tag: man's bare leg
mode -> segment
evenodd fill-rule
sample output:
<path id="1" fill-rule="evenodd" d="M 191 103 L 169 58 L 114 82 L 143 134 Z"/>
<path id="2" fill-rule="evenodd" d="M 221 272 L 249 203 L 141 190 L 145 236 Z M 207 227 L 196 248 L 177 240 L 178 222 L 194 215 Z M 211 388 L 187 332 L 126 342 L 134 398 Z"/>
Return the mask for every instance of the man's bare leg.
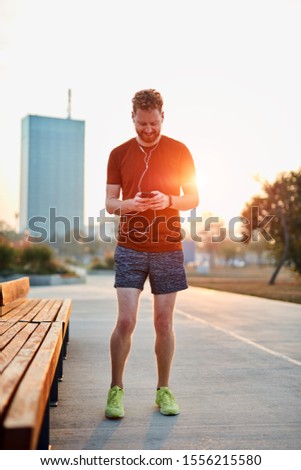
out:
<path id="1" fill-rule="evenodd" d="M 111 387 L 116 386 L 123 388 L 123 375 L 126 362 L 128 356 L 131 348 L 131 339 L 136 323 L 139 299 L 141 290 L 134 288 L 117 288 L 118 310 L 118 314 L 116 324 L 111 337 L 110 346 L 111 355 L 112 377 Z"/>
<path id="2" fill-rule="evenodd" d="M 174 307 L 177 293 L 162 294 L 154 295 L 154 322 L 156 334 L 155 351 L 157 357 L 158 379 L 158 388 L 163 387 L 168 387 L 171 367 L 173 357 L 175 348 L 175 338 L 173 326 Z"/>

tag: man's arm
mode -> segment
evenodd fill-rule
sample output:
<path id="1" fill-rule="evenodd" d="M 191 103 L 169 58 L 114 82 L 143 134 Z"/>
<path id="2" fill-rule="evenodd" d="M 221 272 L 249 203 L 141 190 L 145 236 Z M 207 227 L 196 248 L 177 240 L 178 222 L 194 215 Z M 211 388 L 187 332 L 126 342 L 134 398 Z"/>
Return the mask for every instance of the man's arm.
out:
<path id="1" fill-rule="evenodd" d="M 124 213 L 129 212 L 132 210 L 131 205 L 131 200 L 123 201 L 119 200 L 121 186 L 117 184 L 107 184 L 106 187 L 106 209 L 108 213 L 117 215 L 121 215 Z"/>
<path id="2" fill-rule="evenodd" d="M 175 196 L 171 195 L 171 201 L 172 203 L 170 207 L 182 211 L 184 211 L 192 209 L 198 206 L 199 202 L 199 199 L 197 187 L 195 183 L 187 183 L 182 185 L 183 192 L 184 194 L 180 196 Z"/>

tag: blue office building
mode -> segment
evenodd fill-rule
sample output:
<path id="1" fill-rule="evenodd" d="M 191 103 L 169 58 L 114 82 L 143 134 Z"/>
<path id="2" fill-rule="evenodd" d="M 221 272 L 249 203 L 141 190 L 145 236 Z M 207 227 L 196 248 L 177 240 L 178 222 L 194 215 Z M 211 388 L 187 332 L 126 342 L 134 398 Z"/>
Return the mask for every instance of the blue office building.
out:
<path id="1" fill-rule="evenodd" d="M 27 230 L 31 233 L 35 232 L 44 238 L 47 231 L 47 239 L 55 233 L 63 235 L 69 230 L 73 230 L 75 226 L 83 227 L 84 223 L 84 157 L 85 135 L 85 122 L 80 120 L 64 119 L 32 115 L 28 115 L 22 121 L 21 170 L 20 213 L 20 232 Z"/>

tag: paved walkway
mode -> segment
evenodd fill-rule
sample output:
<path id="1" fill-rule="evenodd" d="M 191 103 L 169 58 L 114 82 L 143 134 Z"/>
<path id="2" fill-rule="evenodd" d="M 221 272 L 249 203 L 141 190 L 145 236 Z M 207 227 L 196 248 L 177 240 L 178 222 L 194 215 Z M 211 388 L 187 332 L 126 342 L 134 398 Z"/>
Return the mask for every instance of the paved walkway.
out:
<path id="1" fill-rule="evenodd" d="M 175 417 L 161 416 L 154 404 L 156 377 L 152 315 L 152 297 L 147 286 L 141 297 L 139 319 L 133 342 L 132 352 L 126 368 L 125 387 L 125 401 L 126 415 L 123 420 L 113 421 L 104 418 L 104 409 L 110 378 L 109 339 L 115 320 L 116 301 L 112 274 L 104 274 L 99 276 L 89 276 L 86 285 L 31 288 L 31 297 L 69 297 L 73 299 L 68 357 L 64 365 L 64 380 L 59 386 L 59 406 L 51 410 L 51 443 L 53 449 L 223 449 L 268 449 L 272 450 L 301 449 L 301 306 L 299 305 L 192 287 L 178 294 L 175 322 L 177 345 L 171 381 L 171 387 L 181 407 L 181 414 Z"/>

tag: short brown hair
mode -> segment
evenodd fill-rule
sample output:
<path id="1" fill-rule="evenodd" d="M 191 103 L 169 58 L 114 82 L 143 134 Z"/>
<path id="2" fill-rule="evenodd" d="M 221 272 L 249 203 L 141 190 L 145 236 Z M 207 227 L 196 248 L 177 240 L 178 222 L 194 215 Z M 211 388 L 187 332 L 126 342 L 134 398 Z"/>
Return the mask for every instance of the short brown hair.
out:
<path id="1" fill-rule="evenodd" d="M 141 109 L 145 110 L 152 109 L 158 109 L 161 113 L 163 105 L 163 101 L 162 97 L 159 92 L 154 89 L 146 89 L 144 90 L 138 91 L 134 96 L 132 100 L 133 106 L 133 112 L 136 113 L 137 109 Z"/>

